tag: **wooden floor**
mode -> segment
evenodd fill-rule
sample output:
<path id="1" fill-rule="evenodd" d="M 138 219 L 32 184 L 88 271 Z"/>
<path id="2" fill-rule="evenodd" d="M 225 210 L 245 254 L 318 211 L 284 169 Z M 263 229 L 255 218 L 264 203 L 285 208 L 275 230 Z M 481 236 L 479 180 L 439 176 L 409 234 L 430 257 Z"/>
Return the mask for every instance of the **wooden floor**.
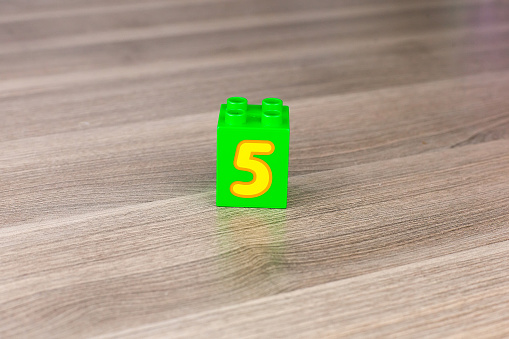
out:
<path id="1" fill-rule="evenodd" d="M 509 337 L 509 2 L 505 0 L 385 0 L 146 0 L 0 0 L 0 338 L 150 338 L 294 338 L 359 337 L 456 338 Z M 289 195 L 287 210 L 215 208 L 215 140 L 219 105 L 237 94 L 259 104 L 264 97 L 279 97 L 290 106 L 291 128 Z"/>

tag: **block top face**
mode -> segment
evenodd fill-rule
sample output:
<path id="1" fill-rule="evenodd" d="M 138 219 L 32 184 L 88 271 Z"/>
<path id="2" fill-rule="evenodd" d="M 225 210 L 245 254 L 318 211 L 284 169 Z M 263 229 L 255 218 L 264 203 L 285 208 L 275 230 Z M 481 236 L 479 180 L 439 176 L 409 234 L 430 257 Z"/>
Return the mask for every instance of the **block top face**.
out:
<path id="1" fill-rule="evenodd" d="M 263 100 L 261 105 L 249 105 L 247 99 L 240 97 L 232 97 L 227 100 L 227 104 L 222 104 L 219 116 L 218 124 L 218 128 L 253 129 L 278 129 L 289 130 L 289 110 L 288 106 L 283 106 L 282 100 L 274 98 L 268 98 Z"/>

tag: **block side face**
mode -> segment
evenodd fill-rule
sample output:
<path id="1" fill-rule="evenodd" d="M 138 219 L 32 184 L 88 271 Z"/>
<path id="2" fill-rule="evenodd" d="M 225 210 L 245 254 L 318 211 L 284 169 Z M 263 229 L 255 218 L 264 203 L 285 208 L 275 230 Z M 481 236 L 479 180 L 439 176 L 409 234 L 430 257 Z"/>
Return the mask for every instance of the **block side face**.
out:
<path id="1" fill-rule="evenodd" d="M 276 129 L 254 128 L 239 128 L 218 124 L 217 135 L 217 173 L 216 202 L 217 206 L 248 207 L 285 208 L 287 204 L 288 170 L 289 129 L 280 128 Z M 272 154 L 268 155 L 255 155 L 254 157 L 263 160 L 269 167 L 272 173 L 272 182 L 268 190 L 260 196 L 251 198 L 243 198 L 233 195 L 230 191 L 230 186 L 234 181 L 248 182 L 253 179 L 253 174 L 249 172 L 237 169 L 234 165 L 234 159 L 238 144 L 245 140 L 265 140 L 274 143 L 274 150 Z"/>
<path id="2" fill-rule="evenodd" d="M 228 153 L 226 149 L 228 144 L 225 134 L 220 132 L 220 128 L 218 126 L 217 133 L 217 139 L 216 162 L 216 206 L 223 206 L 227 201 L 229 190 L 225 190 L 225 188 L 229 187 L 228 183 L 228 179 L 226 173 L 229 166 L 228 158 Z"/>

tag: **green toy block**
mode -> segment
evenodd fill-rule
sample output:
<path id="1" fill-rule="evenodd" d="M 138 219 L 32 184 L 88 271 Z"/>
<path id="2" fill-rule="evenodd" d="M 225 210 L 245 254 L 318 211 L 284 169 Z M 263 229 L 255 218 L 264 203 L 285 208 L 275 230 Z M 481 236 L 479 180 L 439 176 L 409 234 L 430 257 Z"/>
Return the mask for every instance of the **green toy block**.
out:
<path id="1" fill-rule="evenodd" d="M 216 201 L 217 206 L 272 208 L 286 208 L 287 204 L 289 142 L 290 133 L 289 122 L 289 108 L 279 99 L 272 98 L 264 99 L 261 105 L 248 105 L 247 99 L 239 97 L 232 97 L 227 100 L 227 104 L 222 104 L 219 115 L 217 130 L 217 168 Z"/>

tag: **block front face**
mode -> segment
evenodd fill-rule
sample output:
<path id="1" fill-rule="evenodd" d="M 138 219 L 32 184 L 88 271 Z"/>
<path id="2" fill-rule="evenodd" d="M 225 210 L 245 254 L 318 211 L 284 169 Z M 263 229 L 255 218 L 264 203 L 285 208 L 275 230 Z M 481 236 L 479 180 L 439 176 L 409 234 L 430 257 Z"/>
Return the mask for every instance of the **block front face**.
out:
<path id="1" fill-rule="evenodd" d="M 217 133 L 217 173 L 216 200 L 217 206 L 277 208 L 286 208 L 287 202 L 288 170 L 289 138 L 289 114 L 288 107 L 280 105 L 280 114 L 270 106 L 262 111 L 262 105 L 249 105 L 233 110 L 222 104 L 219 117 Z"/>

